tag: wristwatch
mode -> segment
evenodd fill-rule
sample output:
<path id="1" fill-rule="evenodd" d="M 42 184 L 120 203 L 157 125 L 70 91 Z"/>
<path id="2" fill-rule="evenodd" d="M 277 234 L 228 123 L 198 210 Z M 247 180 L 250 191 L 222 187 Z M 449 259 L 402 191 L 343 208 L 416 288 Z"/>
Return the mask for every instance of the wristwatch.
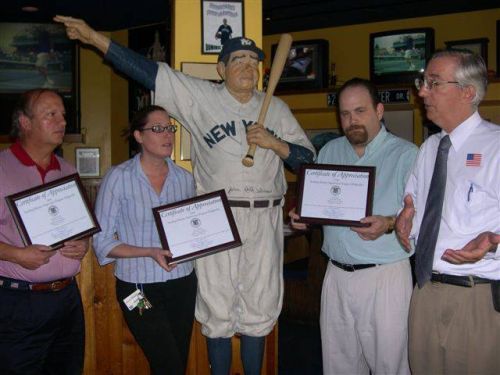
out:
<path id="1" fill-rule="evenodd" d="M 394 230 L 395 226 L 396 218 L 392 216 L 387 217 L 389 223 L 388 227 L 385 233 L 388 234 L 392 233 Z"/>

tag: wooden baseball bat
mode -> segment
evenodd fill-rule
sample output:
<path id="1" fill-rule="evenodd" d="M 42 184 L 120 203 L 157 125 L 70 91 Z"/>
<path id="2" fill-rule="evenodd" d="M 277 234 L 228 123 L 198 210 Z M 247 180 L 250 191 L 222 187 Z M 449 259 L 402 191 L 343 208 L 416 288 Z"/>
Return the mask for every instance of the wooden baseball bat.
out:
<path id="1" fill-rule="evenodd" d="M 278 82 L 281 76 L 283 69 L 288 57 L 292 41 L 292 38 L 290 34 L 282 34 L 276 51 L 270 73 L 268 85 L 266 92 L 258 118 L 258 123 L 264 125 L 265 118 L 269 107 L 270 102 Z M 243 165 L 250 168 L 254 163 L 254 156 L 256 149 L 256 144 L 250 144 L 247 154 L 242 161 Z"/>

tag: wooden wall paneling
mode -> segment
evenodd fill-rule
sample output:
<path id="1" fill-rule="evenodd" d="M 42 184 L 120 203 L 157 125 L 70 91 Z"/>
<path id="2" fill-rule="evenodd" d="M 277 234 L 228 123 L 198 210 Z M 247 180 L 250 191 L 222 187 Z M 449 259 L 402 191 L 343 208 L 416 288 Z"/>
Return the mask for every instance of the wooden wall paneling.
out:
<path id="1" fill-rule="evenodd" d="M 94 302 L 94 285 L 92 269 L 92 260 L 93 262 L 91 251 L 89 251 L 84 258 L 81 265 L 82 272 L 77 276 L 77 280 L 82 298 L 83 307 L 85 319 L 85 352 L 84 365 L 86 370 L 89 373 L 95 374 L 96 370 L 95 343 L 95 325 Z"/>
<path id="2" fill-rule="evenodd" d="M 142 350 L 138 344 L 137 344 L 124 319 L 121 317 L 122 325 L 123 340 L 122 343 L 122 357 L 123 363 L 122 368 L 122 372 L 124 375 L 149 374 L 150 371 L 149 364 Z M 120 312 L 121 315 L 121 309 Z"/>
<path id="3" fill-rule="evenodd" d="M 89 239 L 89 250 L 82 261 L 80 273 L 77 276 L 77 280 L 81 294 L 85 320 L 85 343 L 84 374 L 97 374 L 97 359 L 96 355 L 97 351 L 96 344 L 96 326 L 95 291 L 94 270 L 97 263 L 92 252 L 92 241 Z M 100 179 L 83 179 L 83 184 L 88 200 L 93 208 L 100 181 Z"/>
<path id="4" fill-rule="evenodd" d="M 190 350 L 188 358 L 188 362 L 186 371 L 186 375 L 209 375 L 210 371 L 205 337 L 201 333 L 201 325 L 196 320 L 193 325 L 193 329 L 190 346 Z"/>
<path id="5" fill-rule="evenodd" d="M 105 276 L 94 256 L 94 272 L 95 276 L 94 280 L 95 296 L 94 306 L 95 310 L 95 323 L 96 341 L 95 346 L 96 348 L 97 374 L 110 374 L 111 370 L 110 366 L 113 359 L 114 359 L 109 352 L 109 344 L 111 337 L 110 326 L 108 322 L 109 315 L 107 310 L 108 308 L 108 300 L 106 290 L 106 281 Z M 104 358 L 106 355 L 107 359 Z"/>

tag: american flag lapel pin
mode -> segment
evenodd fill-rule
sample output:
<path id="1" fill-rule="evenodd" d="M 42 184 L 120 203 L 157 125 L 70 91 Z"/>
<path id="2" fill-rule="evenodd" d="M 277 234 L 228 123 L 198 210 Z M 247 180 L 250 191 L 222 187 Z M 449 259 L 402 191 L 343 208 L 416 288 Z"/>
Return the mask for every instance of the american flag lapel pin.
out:
<path id="1" fill-rule="evenodd" d="M 482 158 L 482 154 L 476 153 L 468 153 L 466 157 L 466 167 L 480 167 Z"/>

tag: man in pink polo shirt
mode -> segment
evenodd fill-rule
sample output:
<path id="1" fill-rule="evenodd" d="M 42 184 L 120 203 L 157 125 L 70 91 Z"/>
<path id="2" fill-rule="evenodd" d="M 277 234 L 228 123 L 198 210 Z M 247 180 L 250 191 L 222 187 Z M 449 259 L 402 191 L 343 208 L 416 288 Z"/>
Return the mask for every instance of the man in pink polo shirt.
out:
<path id="1" fill-rule="evenodd" d="M 87 250 L 87 240 L 67 241 L 61 249 L 52 252 L 48 246 L 38 245 L 25 246 L 4 199 L 7 196 L 60 178 L 75 173 L 75 168 L 52 152 L 62 143 L 66 126 L 64 105 L 60 96 L 55 91 L 44 89 L 35 89 L 22 94 L 13 114 L 12 134 L 17 140 L 11 147 L 0 152 L 0 365 L 2 374 L 80 374 L 83 368 L 84 342 L 84 325 L 82 305 L 78 288 L 74 278 L 80 269 L 80 263 Z"/>

